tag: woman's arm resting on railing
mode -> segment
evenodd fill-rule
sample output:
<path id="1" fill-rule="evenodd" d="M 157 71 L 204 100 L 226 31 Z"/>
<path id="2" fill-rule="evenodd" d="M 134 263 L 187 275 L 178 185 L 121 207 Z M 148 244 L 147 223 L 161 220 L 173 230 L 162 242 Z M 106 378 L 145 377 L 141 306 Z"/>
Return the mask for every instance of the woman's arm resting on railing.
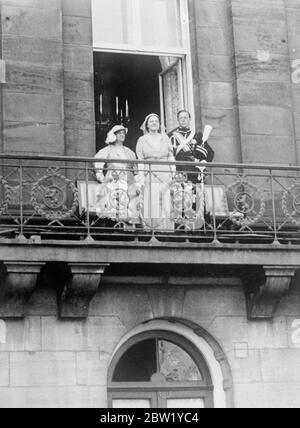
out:
<path id="1" fill-rule="evenodd" d="M 99 181 L 101 184 L 104 180 L 104 175 L 103 171 L 105 164 L 104 162 L 95 162 L 94 166 L 95 168 L 96 175 L 97 181 Z M 98 152 L 95 156 L 95 158 L 104 159 L 107 157 L 108 148 L 106 147 Z"/>
<path id="2" fill-rule="evenodd" d="M 137 173 L 135 177 L 136 183 L 139 189 L 143 186 L 145 185 L 145 169 L 146 165 L 145 165 L 138 163 L 137 168 Z M 137 144 L 136 149 L 137 158 L 140 160 L 145 160 L 143 150 L 143 142 L 142 137 L 138 140 Z"/>
<path id="3" fill-rule="evenodd" d="M 168 160 L 171 162 L 175 162 L 174 151 L 172 144 L 170 139 L 168 137 L 169 142 L 168 143 Z M 176 167 L 173 163 L 172 165 L 170 165 L 171 172 L 174 174 L 176 173 Z"/>

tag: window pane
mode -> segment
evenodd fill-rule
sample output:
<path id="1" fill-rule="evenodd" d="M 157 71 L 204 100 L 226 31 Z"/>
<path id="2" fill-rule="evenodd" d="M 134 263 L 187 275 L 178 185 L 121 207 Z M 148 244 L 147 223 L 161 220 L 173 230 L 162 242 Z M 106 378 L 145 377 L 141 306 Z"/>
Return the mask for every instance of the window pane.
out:
<path id="1" fill-rule="evenodd" d="M 188 408 L 190 409 L 195 408 L 204 409 L 204 400 L 202 399 L 168 399 L 167 402 L 167 408 Z"/>
<path id="2" fill-rule="evenodd" d="M 189 355 L 183 350 L 176 345 L 172 343 L 161 340 L 159 342 L 159 355 L 160 373 L 164 374 L 166 378 L 167 382 L 186 381 L 199 381 L 203 380 L 203 379 L 199 370 L 195 363 Z"/>
<path id="3" fill-rule="evenodd" d="M 181 25 L 179 3 L 179 1 L 175 0 L 139 0 L 140 8 L 141 41 L 142 45 L 147 46 L 173 48 L 182 48 Z"/>
<path id="4" fill-rule="evenodd" d="M 182 36 L 179 0 L 92 0 L 93 30 L 94 45 L 108 44 L 115 45 L 130 45 L 140 49 L 147 47 L 161 50 L 165 48 L 182 48 Z"/>
<path id="5" fill-rule="evenodd" d="M 113 382 L 150 382 L 153 374 L 157 372 L 156 353 L 156 343 L 155 339 L 150 339 L 139 343 L 130 348 L 121 358 L 117 366 L 113 376 Z"/>
<path id="6" fill-rule="evenodd" d="M 105 43 L 118 44 L 128 44 L 134 42 L 130 39 L 129 26 L 129 21 L 130 13 L 128 0 L 92 0 L 93 16 L 93 30 L 94 44 L 101 44 Z"/>
<path id="7" fill-rule="evenodd" d="M 142 400 L 134 399 L 130 400 L 126 399 L 121 399 L 123 400 L 113 400 L 112 407 L 116 409 L 125 408 L 150 408 L 150 400 Z"/>

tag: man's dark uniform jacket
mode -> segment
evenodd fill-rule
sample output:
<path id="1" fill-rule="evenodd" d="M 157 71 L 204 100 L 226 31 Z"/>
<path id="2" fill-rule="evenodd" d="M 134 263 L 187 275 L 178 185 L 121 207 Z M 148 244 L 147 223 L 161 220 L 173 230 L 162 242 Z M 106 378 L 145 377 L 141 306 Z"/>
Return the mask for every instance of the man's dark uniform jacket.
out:
<path id="1" fill-rule="evenodd" d="M 176 161 L 191 162 L 195 163 L 195 161 L 202 162 L 202 161 L 211 162 L 213 161 L 215 153 L 214 152 L 207 142 L 202 142 L 203 137 L 202 133 L 196 133 L 192 139 L 186 146 L 188 148 L 188 152 L 182 149 L 178 151 L 184 138 L 186 140 L 190 138 L 193 131 L 187 128 L 181 128 L 179 127 L 170 133 L 169 135 L 174 149 L 174 153 Z M 177 171 L 184 172 L 187 174 L 187 180 L 197 184 L 199 174 L 199 170 L 196 166 L 192 165 L 183 165 L 177 166 Z"/>

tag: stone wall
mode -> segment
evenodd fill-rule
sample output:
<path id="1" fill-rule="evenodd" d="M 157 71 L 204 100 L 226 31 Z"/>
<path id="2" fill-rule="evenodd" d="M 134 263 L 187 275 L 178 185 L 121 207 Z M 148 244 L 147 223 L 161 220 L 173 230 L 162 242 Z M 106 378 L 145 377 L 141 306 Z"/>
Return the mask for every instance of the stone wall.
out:
<path id="1" fill-rule="evenodd" d="M 216 152 L 216 161 L 227 162 L 266 162 L 292 164 L 299 163 L 300 119 L 300 40 L 299 36 L 300 8 L 296 0 L 196 0 L 190 0 L 191 20 L 191 35 L 195 105 L 198 127 L 209 122 L 215 127 L 212 142 Z M 93 155 L 95 151 L 95 133 L 93 72 L 91 0 L 27 0 L 1 0 L 2 46 L 2 57 L 7 63 L 7 84 L 2 85 L 3 117 L 2 148 L 3 152 L 79 155 Z"/>
<path id="2" fill-rule="evenodd" d="M 245 163 L 272 163 L 299 164 L 299 73 L 300 62 L 299 57 L 299 2 L 278 0 L 251 1 L 239 0 L 196 0 L 195 5 L 195 27 L 196 41 L 191 42 L 198 52 L 194 57 L 198 62 L 198 82 L 196 89 L 199 93 L 200 99 L 196 99 L 196 109 L 201 111 L 202 122 L 214 124 L 215 129 L 212 142 L 217 154 L 216 161 L 241 161 Z M 291 78 L 293 72 L 297 74 L 297 80 Z"/>
<path id="3" fill-rule="evenodd" d="M 237 76 L 237 93 L 240 117 L 242 156 L 243 162 L 267 162 L 291 164 L 296 164 L 296 151 L 292 104 L 292 91 L 287 18 L 287 12 L 283 0 L 248 1 L 232 0 L 232 16 L 234 32 L 234 42 Z"/>
<path id="4" fill-rule="evenodd" d="M 62 0 L 63 6 L 63 29 L 64 51 L 64 96 L 65 118 L 65 154 L 69 156 L 93 156 L 95 153 L 95 127 L 93 71 L 92 25 L 91 8 L 91 4 L 90 0 Z"/>
<path id="5" fill-rule="evenodd" d="M 89 156 L 95 153 L 94 125 L 92 31 L 90 0 L 71 1 L 67 0 L 30 0 L 25 2 L 21 0 L 1 0 L 2 28 L 1 34 L 3 47 L 2 57 L 7 63 L 7 83 L 2 85 L 4 110 L 3 115 L 2 151 L 12 153 L 30 153 L 78 156 Z"/>
<path id="6" fill-rule="evenodd" d="M 215 127 L 211 142 L 216 152 L 216 162 L 241 162 L 241 154 L 238 110 L 237 105 L 235 71 L 233 65 L 234 58 L 233 33 L 232 24 L 230 20 L 230 6 L 226 0 L 217 1 L 209 0 L 195 0 L 194 4 L 193 15 L 191 25 L 194 30 L 191 35 L 192 39 L 192 59 L 194 66 L 194 85 L 197 122 L 202 122 L 202 126 L 209 123 Z"/>
<path id="7" fill-rule="evenodd" d="M 219 342 L 227 357 L 232 370 L 235 402 L 235 407 L 300 407 L 300 348 L 293 344 L 291 327 L 294 320 L 300 318 L 299 278 L 297 278 L 288 297 L 282 301 L 272 322 L 255 322 L 246 320 L 246 304 L 243 289 L 239 285 L 185 286 L 121 286 L 103 285 L 91 305 L 89 318 L 85 321 L 58 321 L 55 291 L 47 288 L 36 293 L 31 300 L 29 315 L 24 321 L 6 321 L 6 339 L 0 334 L 0 407 L 25 407 L 107 407 L 107 371 L 112 354 L 117 345 L 125 334 L 145 321 L 164 316 L 178 317 L 193 321 L 206 330 Z"/>
<path id="8" fill-rule="evenodd" d="M 0 149 L 2 153 L 3 151 L 3 133 L 2 129 L 3 123 L 3 98 L 2 89 L 2 85 L 0 82 Z M 2 9 L 0 6 L 0 58 L 2 58 Z"/>
<path id="9" fill-rule="evenodd" d="M 291 63 L 292 79 L 292 103 L 294 115 L 294 124 L 297 153 L 296 152 L 297 165 L 300 161 L 300 3 L 296 0 L 285 0 L 287 21 L 289 48 L 289 54 Z"/>
<path id="10" fill-rule="evenodd" d="M 63 93 L 63 68 L 62 17 L 60 0 L 29 0 L 25 2 L 18 0 L 1 0 L 2 33 L 2 56 L 7 65 L 7 83 L 2 86 L 3 92 L 3 152 L 16 153 L 64 154 L 64 128 Z"/>

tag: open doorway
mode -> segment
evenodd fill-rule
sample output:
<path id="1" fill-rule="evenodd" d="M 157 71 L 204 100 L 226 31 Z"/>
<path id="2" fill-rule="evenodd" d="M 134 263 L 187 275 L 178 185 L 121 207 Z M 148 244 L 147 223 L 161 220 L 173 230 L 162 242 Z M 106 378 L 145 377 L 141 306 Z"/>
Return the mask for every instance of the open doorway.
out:
<path id="1" fill-rule="evenodd" d="M 94 52 L 95 107 L 96 119 L 96 149 L 98 150 L 105 146 L 105 141 L 107 133 L 115 124 L 122 124 L 129 128 L 129 132 L 126 145 L 135 151 L 137 140 L 142 134 L 140 128 L 146 115 L 150 113 L 155 113 L 160 114 L 160 104 L 159 75 L 162 71 L 162 66 L 159 57 L 142 55 L 115 53 Z"/>

